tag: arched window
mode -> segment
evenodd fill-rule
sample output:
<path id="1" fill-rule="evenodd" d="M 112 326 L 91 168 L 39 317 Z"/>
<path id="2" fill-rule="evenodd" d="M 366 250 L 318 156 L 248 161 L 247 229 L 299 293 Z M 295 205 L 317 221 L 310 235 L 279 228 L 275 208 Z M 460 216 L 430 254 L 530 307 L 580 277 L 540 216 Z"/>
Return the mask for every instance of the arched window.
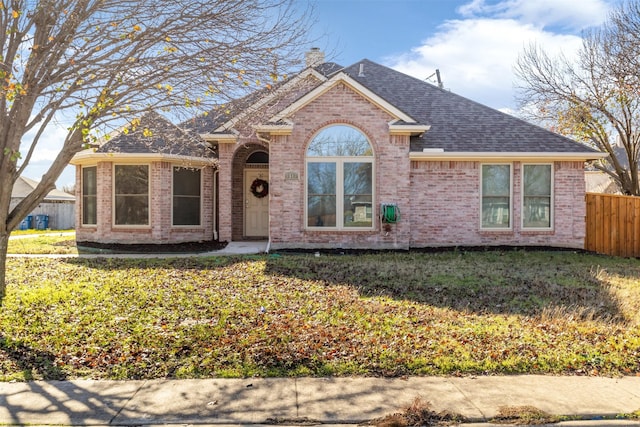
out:
<path id="1" fill-rule="evenodd" d="M 371 144 L 364 134 L 351 126 L 343 125 L 333 125 L 322 130 L 311 140 L 306 153 L 306 193 L 307 199 L 306 212 L 308 228 L 337 229 L 373 229 L 373 176 L 374 158 Z"/>

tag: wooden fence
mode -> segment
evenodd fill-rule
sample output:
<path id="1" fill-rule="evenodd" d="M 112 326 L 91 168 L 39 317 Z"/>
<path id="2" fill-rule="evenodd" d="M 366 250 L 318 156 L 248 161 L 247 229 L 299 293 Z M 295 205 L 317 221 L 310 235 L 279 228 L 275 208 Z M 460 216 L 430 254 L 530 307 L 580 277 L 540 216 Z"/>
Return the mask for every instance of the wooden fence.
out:
<path id="1" fill-rule="evenodd" d="M 586 226 L 585 249 L 604 254 L 627 257 L 640 257 L 640 197 L 635 197 L 605 194 L 587 193 L 586 198 L 587 211 L 586 216 Z"/>

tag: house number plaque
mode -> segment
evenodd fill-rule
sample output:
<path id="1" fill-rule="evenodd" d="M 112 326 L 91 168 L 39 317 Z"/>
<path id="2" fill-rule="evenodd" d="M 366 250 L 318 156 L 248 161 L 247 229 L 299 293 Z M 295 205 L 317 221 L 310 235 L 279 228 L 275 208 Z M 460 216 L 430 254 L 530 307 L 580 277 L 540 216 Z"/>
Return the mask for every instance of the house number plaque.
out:
<path id="1" fill-rule="evenodd" d="M 287 171 L 289 172 L 285 172 L 284 177 L 285 181 L 298 181 L 299 177 L 298 173 L 294 171 Z"/>

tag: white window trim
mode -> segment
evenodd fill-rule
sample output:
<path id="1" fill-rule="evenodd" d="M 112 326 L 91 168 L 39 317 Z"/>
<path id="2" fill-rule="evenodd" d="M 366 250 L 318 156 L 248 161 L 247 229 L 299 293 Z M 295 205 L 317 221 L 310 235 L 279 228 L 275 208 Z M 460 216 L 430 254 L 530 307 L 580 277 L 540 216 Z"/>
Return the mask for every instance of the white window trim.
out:
<path id="1" fill-rule="evenodd" d="M 151 192 L 152 168 L 150 163 L 114 163 L 112 167 L 112 202 L 111 206 L 112 210 L 112 227 L 120 229 L 151 229 Z M 147 224 L 116 224 L 116 206 L 115 179 L 116 175 L 115 170 L 117 166 L 147 166 L 148 170 L 148 178 L 147 201 L 148 209 Z"/>
<path id="2" fill-rule="evenodd" d="M 97 228 L 98 219 L 97 204 L 98 199 L 97 184 L 97 165 L 88 165 L 81 167 L 80 180 L 81 205 L 80 212 L 80 218 L 82 227 L 91 228 Z M 84 170 L 89 168 L 95 168 L 96 170 L 96 220 L 96 224 L 88 224 L 84 222 L 85 201 L 84 196 L 85 196 L 84 191 Z"/>
<path id="3" fill-rule="evenodd" d="M 513 207 L 513 183 L 514 167 L 513 163 L 504 163 L 480 163 L 479 186 L 480 193 L 479 204 L 479 229 L 482 231 L 492 231 L 496 232 L 505 231 L 513 231 L 513 218 L 514 214 Z M 495 165 L 503 166 L 505 165 L 509 166 L 509 227 L 484 227 L 482 219 L 483 215 L 482 204 L 483 206 L 483 166 L 492 166 Z"/>
<path id="4" fill-rule="evenodd" d="M 203 228 L 203 168 L 188 167 L 177 165 L 172 165 L 171 174 L 171 227 L 176 229 L 195 228 Z M 193 169 L 198 170 L 200 174 L 200 200 L 199 225 L 175 225 L 173 216 L 174 212 L 174 169 L 179 168 Z"/>
<path id="5" fill-rule="evenodd" d="M 554 231 L 555 211 L 555 201 L 554 180 L 555 174 L 554 167 L 554 163 L 522 163 L 521 168 L 521 229 L 524 231 Z M 550 184 L 550 227 L 525 227 L 524 222 L 524 200 L 525 202 L 524 181 L 525 177 L 524 170 L 527 165 L 539 165 L 550 166 L 550 177 L 551 175 Z"/>
<path id="6" fill-rule="evenodd" d="M 370 231 L 375 230 L 376 226 L 375 216 L 372 215 L 372 223 L 371 227 L 346 227 L 343 225 L 344 201 L 344 185 L 337 185 L 336 192 L 336 227 L 322 227 L 308 226 L 308 163 L 336 163 L 336 183 L 344 183 L 344 163 L 370 163 L 372 166 L 372 212 L 375 205 L 375 157 L 371 156 L 327 157 L 307 157 L 305 154 L 305 178 L 304 221 L 305 229 L 312 231 Z"/>
<path id="7" fill-rule="evenodd" d="M 309 140 L 305 149 L 304 160 L 305 173 L 304 186 L 304 229 L 311 231 L 326 231 L 330 232 L 337 231 L 372 231 L 376 229 L 375 215 L 373 215 L 376 197 L 376 167 L 374 147 L 370 140 L 362 130 L 357 127 L 347 123 L 333 123 L 319 129 Z M 372 223 L 371 227 L 344 227 L 343 223 L 344 205 L 344 163 L 365 163 L 366 161 L 372 165 L 372 191 Z M 308 226 L 308 163 L 328 163 L 336 163 L 336 227 L 320 227 Z M 372 156 L 307 156 L 309 146 L 316 136 L 325 130 L 334 126 L 344 126 L 352 128 L 364 135 L 367 140 L 372 151 Z"/>

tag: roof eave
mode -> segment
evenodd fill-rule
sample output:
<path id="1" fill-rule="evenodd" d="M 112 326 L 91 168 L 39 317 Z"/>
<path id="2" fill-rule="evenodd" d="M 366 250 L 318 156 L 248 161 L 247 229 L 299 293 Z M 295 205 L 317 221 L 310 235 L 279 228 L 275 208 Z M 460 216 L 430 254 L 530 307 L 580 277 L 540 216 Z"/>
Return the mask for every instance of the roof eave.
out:
<path id="1" fill-rule="evenodd" d="M 238 141 L 238 134 L 232 133 L 207 133 L 205 134 L 199 134 L 200 138 L 207 142 L 227 143 L 234 144 Z"/>
<path id="2" fill-rule="evenodd" d="M 74 156 L 70 162 L 71 165 L 82 165 L 80 166 L 95 164 L 101 161 L 106 161 L 127 163 L 142 162 L 167 161 L 172 162 L 179 161 L 201 166 L 214 165 L 218 162 L 216 158 L 209 158 L 159 153 L 93 153 L 79 153 Z"/>
<path id="3" fill-rule="evenodd" d="M 594 152 L 578 152 L 574 153 L 570 152 L 447 152 L 436 149 L 420 152 L 410 152 L 410 160 L 417 161 L 438 161 L 445 160 L 468 161 L 512 161 L 516 160 L 537 161 L 550 161 L 554 160 L 569 161 L 585 161 L 601 159 L 607 157 L 608 153 Z"/>
<path id="4" fill-rule="evenodd" d="M 401 135 L 418 136 L 423 134 L 428 131 L 431 127 L 430 125 L 408 124 L 398 124 L 400 125 L 393 124 L 389 124 L 389 131 L 391 135 Z"/>
<path id="5" fill-rule="evenodd" d="M 293 131 L 293 124 L 282 124 L 284 125 L 276 124 L 271 125 L 258 125 L 253 127 L 256 132 L 261 133 L 272 135 L 291 135 Z"/>

